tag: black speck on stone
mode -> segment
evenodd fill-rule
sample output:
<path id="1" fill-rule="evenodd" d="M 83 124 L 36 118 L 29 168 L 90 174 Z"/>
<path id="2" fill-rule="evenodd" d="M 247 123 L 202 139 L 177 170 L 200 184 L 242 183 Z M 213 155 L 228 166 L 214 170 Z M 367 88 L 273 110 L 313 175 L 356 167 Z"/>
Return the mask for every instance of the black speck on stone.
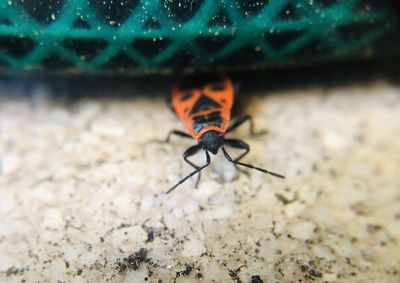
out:
<path id="1" fill-rule="evenodd" d="M 253 275 L 251 278 L 251 283 L 262 283 L 264 282 L 260 277 L 259 275 Z"/>
<path id="2" fill-rule="evenodd" d="M 124 272 L 127 269 L 137 270 L 140 267 L 141 263 L 145 262 L 147 258 L 147 250 L 143 248 L 142 247 L 139 251 L 132 254 L 127 257 L 123 258 L 122 261 L 117 261 L 116 264 L 120 272 Z"/>
<path id="3" fill-rule="evenodd" d="M 150 230 L 147 235 L 146 243 L 151 242 L 155 239 L 155 234 L 153 230 Z"/>
<path id="4" fill-rule="evenodd" d="M 319 272 L 313 269 L 310 269 L 308 273 L 309 273 L 310 276 L 315 277 L 321 278 L 322 277 L 322 273 Z"/>
<path id="5" fill-rule="evenodd" d="M 186 263 L 185 264 L 185 269 L 182 270 L 177 272 L 176 274 L 176 278 L 182 276 L 188 276 L 191 272 L 193 270 L 193 266 Z"/>

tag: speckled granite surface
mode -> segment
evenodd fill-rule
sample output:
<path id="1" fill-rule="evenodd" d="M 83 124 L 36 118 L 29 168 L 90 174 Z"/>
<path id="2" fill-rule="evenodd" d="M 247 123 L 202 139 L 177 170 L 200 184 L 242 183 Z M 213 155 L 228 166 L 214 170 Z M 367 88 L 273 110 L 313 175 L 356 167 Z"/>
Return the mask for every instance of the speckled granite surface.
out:
<path id="1" fill-rule="evenodd" d="M 247 109 L 252 109 L 258 129 L 268 129 L 268 135 L 255 138 L 248 136 L 246 126 L 233 135 L 249 142 L 252 149 L 247 161 L 287 175 L 284 181 L 256 172 L 239 174 L 222 158 L 216 157 L 212 166 L 204 174 L 198 190 L 193 189 L 193 179 L 168 196 L 164 191 L 192 169 L 181 161 L 181 153 L 193 143 L 177 138 L 167 145 L 148 142 L 165 136 L 170 128 L 183 128 L 165 106 L 163 97 L 149 98 L 137 96 L 130 98 L 86 98 L 72 104 L 53 100 L 45 96 L 46 88 L 32 88 L 29 98 L 18 96 L 2 99 L 0 107 L 1 130 L 0 237 L 0 282 L 282 282 L 400 282 L 400 89 L 386 82 L 376 81 L 368 84 L 332 88 L 310 87 L 249 97 Z M 0 85 L 0 95 L 10 91 L 10 86 Z"/>

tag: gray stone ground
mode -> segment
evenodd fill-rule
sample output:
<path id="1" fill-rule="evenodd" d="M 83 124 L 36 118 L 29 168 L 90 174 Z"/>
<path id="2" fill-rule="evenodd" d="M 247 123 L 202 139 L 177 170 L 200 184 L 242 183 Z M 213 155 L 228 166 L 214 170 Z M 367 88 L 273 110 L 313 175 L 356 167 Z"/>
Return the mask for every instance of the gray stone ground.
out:
<path id="1" fill-rule="evenodd" d="M 248 175 L 238 172 L 220 156 L 214 158 L 213 166 L 204 172 L 198 189 L 193 189 L 194 180 L 190 180 L 168 196 L 162 193 L 192 169 L 182 161 L 181 153 L 194 142 L 176 139 L 170 144 L 157 144 L 152 139 L 162 138 L 173 128 L 184 129 L 165 105 L 162 96 L 90 97 L 90 87 L 86 97 L 73 102 L 56 99 L 46 85 L 34 84 L 30 87 L 21 87 L 17 80 L 12 83 L 4 81 L 0 84 L 1 156 L 0 206 L 0 282 L 11 282 L 204 282 L 400 282 L 400 87 L 381 80 L 335 87 L 309 86 L 277 91 L 259 90 L 249 93 L 245 110 L 254 114 L 257 129 L 267 129 L 269 134 L 259 137 L 250 137 L 245 126 L 232 136 L 244 138 L 251 146 L 251 152 L 244 160 L 286 175 L 285 181 L 251 170 Z"/>

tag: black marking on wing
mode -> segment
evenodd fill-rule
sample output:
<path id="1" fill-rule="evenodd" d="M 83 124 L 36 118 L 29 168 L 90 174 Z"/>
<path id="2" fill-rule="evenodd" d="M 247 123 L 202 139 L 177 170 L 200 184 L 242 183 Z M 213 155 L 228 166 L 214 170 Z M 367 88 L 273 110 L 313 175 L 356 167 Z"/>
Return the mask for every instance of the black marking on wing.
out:
<path id="1" fill-rule="evenodd" d="M 191 92 L 186 92 L 184 93 L 183 93 L 180 99 L 181 102 L 183 102 L 189 99 L 193 96 L 193 93 Z"/>
<path id="2" fill-rule="evenodd" d="M 217 102 L 205 95 L 202 95 L 196 102 L 191 111 L 189 115 L 192 115 L 202 111 L 219 108 L 221 108 L 221 105 Z"/>

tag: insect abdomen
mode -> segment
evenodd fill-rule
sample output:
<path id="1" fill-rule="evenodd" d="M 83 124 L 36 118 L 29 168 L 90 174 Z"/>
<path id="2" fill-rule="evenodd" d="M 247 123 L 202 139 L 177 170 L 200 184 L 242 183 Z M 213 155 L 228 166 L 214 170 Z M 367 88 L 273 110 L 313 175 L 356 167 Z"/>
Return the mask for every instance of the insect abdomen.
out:
<path id="1" fill-rule="evenodd" d="M 221 128 L 222 128 L 223 119 L 222 119 L 220 111 L 214 111 L 207 114 L 194 117 L 193 118 L 193 125 L 192 127 L 195 132 L 199 133 L 204 127 L 209 126 L 215 126 Z"/>

